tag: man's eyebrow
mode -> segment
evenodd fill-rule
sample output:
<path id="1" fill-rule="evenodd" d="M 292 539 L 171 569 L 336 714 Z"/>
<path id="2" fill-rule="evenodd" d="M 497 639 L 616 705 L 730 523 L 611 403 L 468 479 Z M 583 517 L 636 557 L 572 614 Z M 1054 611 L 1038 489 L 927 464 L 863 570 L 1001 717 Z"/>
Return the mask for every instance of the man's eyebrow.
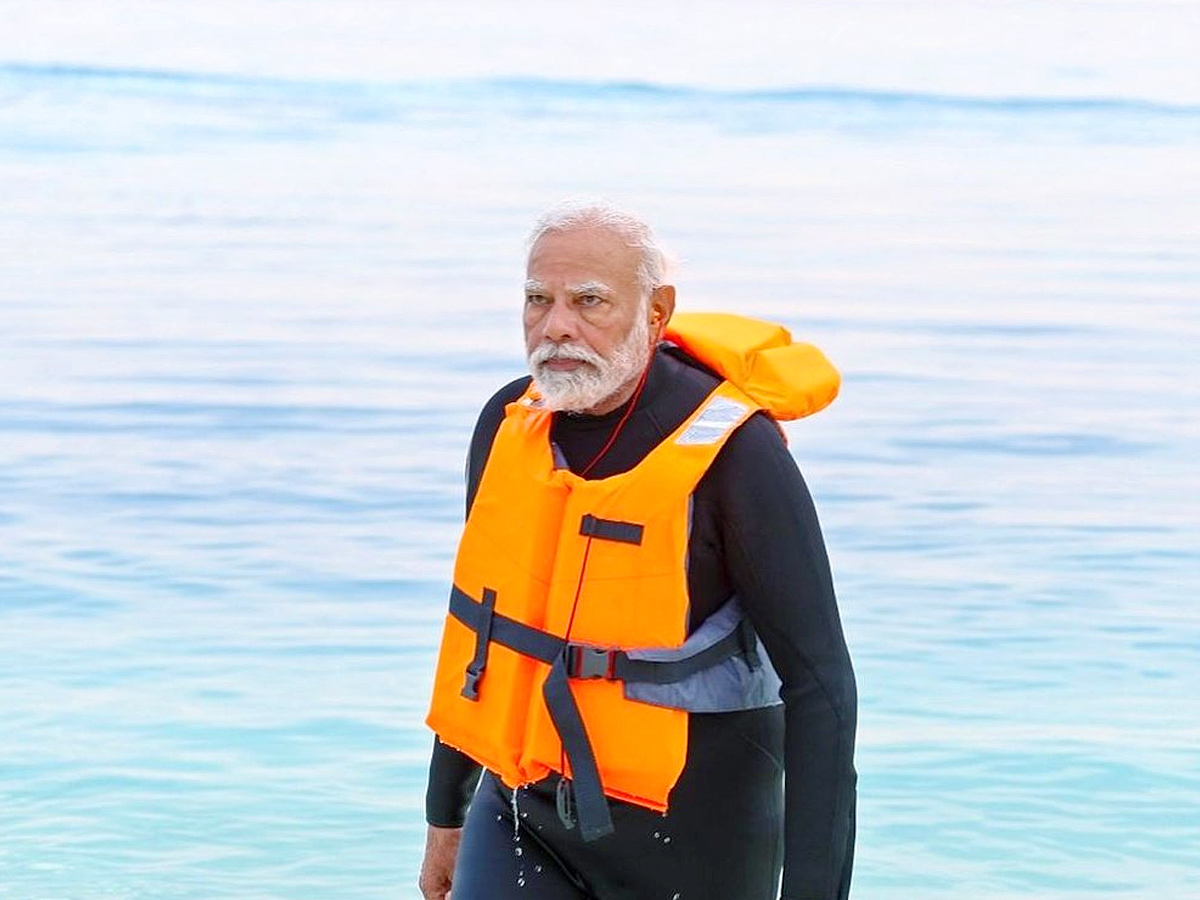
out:
<path id="1" fill-rule="evenodd" d="M 602 282 L 596 281 L 588 281 L 571 287 L 569 291 L 573 296 L 577 296 L 589 294 L 598 294 L 607 297 L 613 293 L 611 288 Z"/>
<path id="2" fill-rule="evenodd" d="M 545 285 L 541 282 L 534 279 L 530 279 L 525 282 L 525 293 L 535 293 L 544 291 Z"/>

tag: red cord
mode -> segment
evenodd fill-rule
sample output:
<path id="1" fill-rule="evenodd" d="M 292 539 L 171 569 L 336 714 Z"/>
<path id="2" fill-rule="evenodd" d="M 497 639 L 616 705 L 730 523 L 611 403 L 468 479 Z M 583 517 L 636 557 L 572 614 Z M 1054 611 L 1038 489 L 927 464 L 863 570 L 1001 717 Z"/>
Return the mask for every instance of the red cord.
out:
<path id="1" fill-rule="evenodd" d="M 653 355 L 641 374 L 637 385 L 628 403 L 627 408 L 604 445 L 592 460 L 577 474 L 584 478 L 611 448 L 635 408 L 646 383 Z M 586 571 L 593 537 L 588 536 L 584 551 L 574 596 L 564 637 L 564 641 L 570 641 L 572 631 L 586 575 Z M 560 742 L 560 773 L 565 776 L 567 763 L 565 749 Z"/>
<path id="2" fill-rule="evenodd" d="M 635 390 L 630 399 L 626 410 L 612 432 L 606 443 L 591 461 L 578 473 L 580 477 L 585 477 L 612 447 L 622 429 L 630 417 L 634 409 L 646 383 L 650 367 L 649 362 L 642 372 Z"/>

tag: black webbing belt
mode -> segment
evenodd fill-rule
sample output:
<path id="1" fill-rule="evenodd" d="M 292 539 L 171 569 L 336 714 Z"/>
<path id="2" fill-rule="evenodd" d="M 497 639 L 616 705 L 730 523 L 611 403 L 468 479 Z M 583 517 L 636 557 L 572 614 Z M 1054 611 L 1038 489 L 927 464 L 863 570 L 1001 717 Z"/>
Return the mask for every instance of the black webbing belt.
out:
<path id="1" fill-rule="evenodd" d="M 757 668 L 756 638 L 748 620 L 743 619 L 734 631 L 689 657 L 664 661 L 631 659 L 624 650 L 571 642 L 495 612 L 495 592 L 485 588 L 483 602 L 476 601 L 456 586 L 452 588 L 448 612 L 477 635 L 476 654 L 467 668 L 462 695 L 470 700 L 478 699 L 478 686 L 486 668 L 487 649 L 491 642 L 551 665 L 550 671 L 543 685 L 543 697 L 572 769 L 581 836 L 589 842 L 614 831 L 590 739 L 569 685 L 569 679 L 602 679 L 661 684 L 676 683 L 731 656 L 745 654 L 751 667 Z"/>

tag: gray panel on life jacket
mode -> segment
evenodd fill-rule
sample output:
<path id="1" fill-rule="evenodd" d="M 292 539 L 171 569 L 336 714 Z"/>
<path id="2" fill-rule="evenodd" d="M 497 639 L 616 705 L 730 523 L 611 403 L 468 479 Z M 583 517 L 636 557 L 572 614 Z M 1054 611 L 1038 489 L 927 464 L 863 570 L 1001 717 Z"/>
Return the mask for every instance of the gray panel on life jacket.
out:
<path id="1" fill-rule="evenodd" d="M 677 445 L 714 444 L 721 439 L 737 424 L 750 408 L 748 405 L 726 397 L 719 396 L 710 400 L 702 412 L 676 440 Z"/>
<path id="2" fill-rule="evenodd" d="M 756 637 L 759 664 L 753 668 L 742 654 L 731 656 L 710 667 L 672 684 L 624 683 L 625 698 L 659 706 L 682 709 L 692 712 L 732 712 L 781 704 L 779 693 L 782 682 L 772 666 L 761 641 Z M 624 651 L 630 659 L 656 661 L 675 661 L 693 656 L 735 631 L 744 616 L 740 603 L 734 596 L 705 620 L 695 632 L 679 648 L 650 648 Z"/>

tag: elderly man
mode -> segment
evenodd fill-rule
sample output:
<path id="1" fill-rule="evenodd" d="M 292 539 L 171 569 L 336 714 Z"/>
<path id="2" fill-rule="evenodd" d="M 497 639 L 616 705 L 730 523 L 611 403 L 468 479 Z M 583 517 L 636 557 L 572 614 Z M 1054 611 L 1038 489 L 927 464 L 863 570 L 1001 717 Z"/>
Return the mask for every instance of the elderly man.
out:
<path id="1" fill-rule="evenodd" d="M 821 534 L 811 499 L 775 421 L 818 410 L 836 394 L 836 374 L 813 347 L 791 345 L 783 329 L 733 316 L 676 316 L 662 253 L 644 221 L 604 206 L 569 206 L 544 215 L 531 237 L 524 302 L 524 329 L 530 374 L 501 389 L 483 408 L 469 450 L 466 526 L 459 550 L 429 719 L 436 733 L 427 798 L 428 837 L 420 884 L 424 897 L 460 900 L 774 900 L 781 875 L 784 900 L 830 900 L 848 895 L 854 838 L 856 693 Z"/>

